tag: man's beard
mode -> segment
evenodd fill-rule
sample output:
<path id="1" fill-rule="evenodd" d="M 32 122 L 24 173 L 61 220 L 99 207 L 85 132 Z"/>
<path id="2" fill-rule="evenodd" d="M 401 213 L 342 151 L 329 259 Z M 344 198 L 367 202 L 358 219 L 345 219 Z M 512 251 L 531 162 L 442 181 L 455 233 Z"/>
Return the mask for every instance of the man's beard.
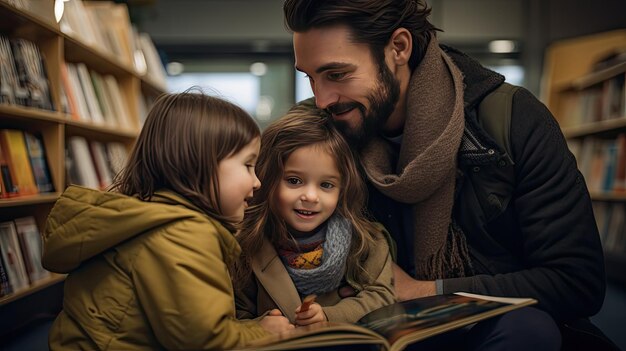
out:
<path id="1" fill-rule="evenodd" d="M 332 114 L 344 112 L 354 108 L 359 109 L 361 116 L 361 124 L 353 127 L 346 121 L 341 121 L 333 120 L 334 123 L 348 141 L 351 146 L 357 150 L 361 150 L 376 136 L 381 133 L 383 127 L 394 110 L 400 94 L 399 82 L 393 76 L 393 75 L 383 60 L 379 65 L 379 82 L 367 97 L 370 107 L 368 112 L 364 105 L 357 102 L 341 103 L 333 104 L 327 108 L 328 112 Z"/>

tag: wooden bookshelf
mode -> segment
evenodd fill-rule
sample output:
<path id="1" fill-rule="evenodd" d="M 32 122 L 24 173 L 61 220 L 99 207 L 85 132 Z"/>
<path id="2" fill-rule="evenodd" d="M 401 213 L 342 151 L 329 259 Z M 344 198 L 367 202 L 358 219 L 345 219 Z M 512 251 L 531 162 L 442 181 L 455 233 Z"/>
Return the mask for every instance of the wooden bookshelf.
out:
<path id="1" fill-rule="evenodd" d="M 611 119 L 590 123 L 582 124 L 574 126 L 561 128 L 565 136 L 567 139 L 575 138 L 581 138 L 589 136 L 602 135 L 612 135 L 618 132 L 626 131 L 626 116 L 622 116 L 622 117 Z"/>
<path id="2" fill-rule="evenodd" d="M 613 31 L 560 41 L 553 44 L 547 49 L 544 62 L 544 84 L 542 88 L 542 98 L 560 124 L 572 152 L 576 158 L 579 169 L 585 178 L 593 201 L 594 211 L 605 253 L 607 276 L 613 281 L 626 286 L 623 272 L 626 266 L 626 167 L 626 30 Z"/>
<path id="3" fill-rule="evenodd" d="M 54 20 L 54 1 L 44 0 L 32 0 L 25 2 L 32 8 L 20 9 L 0 0 L 0 35 L 9 39 L 25 39 L 35 44 L 42 55 L 54 110 L 47 110 L 14 104 L 0 103 L 0 129 L 13 129 L 41 135 L 55 192 L 0 198 L 0 222 L 7 222 L 17 218 L 30 216 L 34 217 L 39 229 L 43 231 L 48 213 L 68 183 L 66 152 L 70 138 L 80 137 L 89 142 L 111 143 L 122 144 L 127 150 L 132 146 L 141 128 L 140 101 L 144 102 L 144 96 L 155 97 L 164 92 L 164 82 L 138 73 L 130 59 L 120 57 L 98 45 L 87 44 L 78 35 L 63 32 L 60 25 Z M 114 78 L 119 87 L 119 93 L 127 106 L 129 125 L 122 125 L 118 115 L 114 115 L 119 124 L 97 123 L 75 113 L 71 114 L 62 109 L 62 98 L 64 89 L 62 66 L 66 62 L 85 65 L 89 71 Z M 62 287 L 66 275 L 54 274 L 50 277 L 32 282 L 29 286 L 0 297 L 0 317 L 2 328 L 0 332 L 0 344 L 15 327 L 28 324 L 28 321 L 43 313 L 57 313 L 61 307 Z M 110 2 L 110 6 L 118 8 L 125 5 Z M 98 103 L 101 108 L 103 102 L 98 95 Z M 111 114 L 115 114 L 117 110 L 111 109 Z M 17 315 L 19 321 L 14 322 Z"/>
<path id="4" fill-rule="evenodd" d="M 33 294 L 36 292 L 63 281 L 67 275 L 61 274 L 53 274 L 49 278 L 43 279 L 36 282 L 32 284 L 26 289 L 22 289 L 12 293 L 6 296 L 0 297 L 0 306 L 7 304 L 25 297 L 26 296 Z"/>

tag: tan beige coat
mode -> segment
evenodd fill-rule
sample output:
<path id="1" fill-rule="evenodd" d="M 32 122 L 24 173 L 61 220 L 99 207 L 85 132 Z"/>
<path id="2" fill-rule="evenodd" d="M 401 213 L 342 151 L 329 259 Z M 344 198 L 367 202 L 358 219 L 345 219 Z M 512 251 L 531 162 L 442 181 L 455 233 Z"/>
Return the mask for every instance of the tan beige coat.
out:
<path id="1" fill-rule="evenodd" d="M 254 279 L 236 293 L 237 309 L 237 317 L 243 319 L 252 319 L 261 316 L 269 310 L 277 308 L 291 321 L 295 321 L 295 311 L 301 303 L 299 295 L 284 265 L 270 241 L 265 240 L 262 246 L 252 260 L 252 269 L 254 273 Z M 370 311 L 394 302 L 395 298 L 392 282 L 393 276 L 391 265 L 392 261 L 387 243 L 382 235 L 377 235 L 375 245 L 365 263 L 365 268 L 374 279 L 372 283 L 361 290 L 353 297 L 341 298 L 336 290 L 324 294 L 318 297 L 316 301 L 321 305 L 329 321 L 350 322 L 355 322 Z M 358 285 L 347 279 L 350 285 L 358 289 Z"/>
<path id="2" fill-rule="evenodd" d="M 185 199 L 171 192 L 159 192 L 149 201 L 141 201 L 132 197 L 71 186 L 62 195 L 55 205 L 48 219 L 44 240 L 43 265 L 51 271 L 69 273 L 65 282 L 63 309 L 50 330 L 49 341 L 51 350 L 208 350 L 238 347 L 267 334 L 256 322 L 235 320 L 234 294 L 227 264 L 239 256 L 240 248 L 233 235 L 218 222 L 207 216 Z"/>

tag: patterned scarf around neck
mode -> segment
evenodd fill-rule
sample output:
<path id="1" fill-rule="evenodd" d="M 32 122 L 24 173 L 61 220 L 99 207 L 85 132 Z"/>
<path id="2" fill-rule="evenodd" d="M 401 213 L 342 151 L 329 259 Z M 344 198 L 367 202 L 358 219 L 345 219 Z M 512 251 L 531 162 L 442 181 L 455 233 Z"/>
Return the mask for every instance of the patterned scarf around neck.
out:
<path id="1" fill-rule="evenodd" d="M 464 233 L 452 222 L 457 155 L 464 127 L 463 75 L 448 56 L 440 48 L 434 36 L 430 41 L 426 54 L 411 76 L 407 93 L 407 110 L 402 143 L 396 168 L 392 164 L 392 149 L 386 141 L 379 137 L 370 142 L 361 152 L 361 159 L 368 177 L 375 187 L 385 195 L 399 202 L 411 204 L 414 220 L 414 246 L 416 278 L 426 280 L 463 276 L 471 274 L 471 265 Z"/>
<path id="2" fill-rule="evenodd" d="M 328 221 L 326 225 L 326 239 L 322 245 L 323 251 L 322 261 L 319 267 L 311 269 L 297 269 L 285 264 L 285 267 L 296 287 L 300 295 L 320 294 L 337 289 L 339 286 L 345 274 L 347 257 L 350 249 L 352 233 L 352 227 L 349 221 L 336 213 Z"/>

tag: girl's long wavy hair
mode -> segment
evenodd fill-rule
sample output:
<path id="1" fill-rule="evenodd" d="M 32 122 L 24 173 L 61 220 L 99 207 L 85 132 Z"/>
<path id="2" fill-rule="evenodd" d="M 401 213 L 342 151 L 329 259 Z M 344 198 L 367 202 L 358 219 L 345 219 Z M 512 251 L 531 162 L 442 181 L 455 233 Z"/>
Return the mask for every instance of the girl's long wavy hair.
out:
<path id="1" fill-rule="evenodd" d="M 372 234 L 377 230 L 365 215 L 365 205 L 367 190 L 359 172 L 356 160 L 349 146 L 324 111 L 316 108 L 313 102 L 305 101 L 295 106 L 284 116 L 270 125 L 262 134 L 260 154 L 256 166 L 257 175 L 263 185 L 255 192 L 252 204 L 246 211 L 241 231 L 236 235 L 242 249 L 242 255 L 233 270 L 235 286 L 242 287 L 251 279 L 251 257 L 261 248 L 264 236 L 274 245 L 280 242 L 293 240 L 283 219 L 278 216 L 276 194 L 280 183 L 283 179 L 284 165 L 289 156 L 297 149 L 312 145 L 316 145 L 333 157 L 341 176 L 339 201 L 336 210 L 340 215 L 349 220 L 353 228 L 351 248 L 348 257 L 346 275 L 361 286 L 369 284 L 372 279 L 364 269 L 362 264 L 372 248 L 374 241 Z"/>
<path id="2" fill-rule="evenodd" d="M 218 169 L 219 162 L 238 152 L 260 135 L 260 129 L 250 115 L 238 106 L 219 98 L 206 95 L 197 89 L 193 88 L 182 93 L 161 95 L 154 104 L 148 114 L 140 134 L 123 170 L 116 176 L 110 190 L 145 200 L 149 200 L 157 190 L 168 189 L 184 197 L 212 217 L 220 221 L 227 228 L 232 231 L 236 231 L 236 223 L 224 216 L 220 205 Z"/>

